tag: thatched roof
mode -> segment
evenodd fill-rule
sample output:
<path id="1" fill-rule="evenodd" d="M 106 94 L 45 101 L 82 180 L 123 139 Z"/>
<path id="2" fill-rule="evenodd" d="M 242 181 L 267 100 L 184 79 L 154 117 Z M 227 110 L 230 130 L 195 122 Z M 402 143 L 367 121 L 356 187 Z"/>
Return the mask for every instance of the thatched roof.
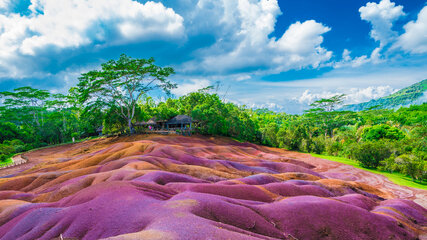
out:
<path id="1" fill-rule="evenodd" d="M 194 122 L 190 116 L 184 115 L 178 115 L 166 122 L 168 124 L 189 124 L 193 122 Z"/>
<path id="2" fill-rule="evenodd" d="M 157 124 L 156 119 L 156 118 L 154 117 L 152 118 L 147 121 L 139 122 L 137 122 L 133 125 L 155 125 Z"/>

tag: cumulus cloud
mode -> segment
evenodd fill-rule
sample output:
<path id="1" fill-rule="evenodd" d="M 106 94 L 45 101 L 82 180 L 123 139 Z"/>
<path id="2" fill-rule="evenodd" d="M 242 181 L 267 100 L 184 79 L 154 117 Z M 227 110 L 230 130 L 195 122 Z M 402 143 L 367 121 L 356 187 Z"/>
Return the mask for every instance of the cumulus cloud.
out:
<path id="1" fill-rule="evenodd" d="M 334 92 L 330 92 L 312 93 L 309 89 L 305 90 L 301 96 L 293 99 L 296 100 L 300 103 L 303 104 L 310 104 L 319 99 L 325 98 L 329 98 L 341 93 Z"/>
<path id="2" fill-rule="evenodd" d="M 242 81 L 246 80 L 251 79 L 251 76 L 247 74 L 245 74 L 237 76 L 236 80 L 238 81 Z"/>
<path id="3" fill-rule="evenodd" d="M 211 21 L 218 25 L 213 29 L 216 41 L 212 46 L 197 52 L 202 61 L 191 61 L 185 64 L 185 69 L 189 71 L 200 68 L 206 71 L 232 72 L 237 71 L 266 71 L 279 72 L 291 69 L 298 69 L 306 67 L 312 67 L 316 68 L 322 63 L 331 59 L 332 53 L 321 46 L 323 39 L 322 35 L 332 29 L 312 20 L 297 22 L 291 25 L 279 39 L 268 37 L 274 31 L 277 17 L 281 12 L 277 0 L 241 0 L 237 1 L 219 0 L 199 0 L 192 19 L 197 25 L 198 17 L 205 16 L 212 17 L 212 11 L 217 19 Z M 221 31 L 214 30 L 219 28 Z"/>
<path id="4" fill-rule="evenodd" d="M 397 90 L 387 85 L 385 86 L 372 86 L 365 88 L 350 88 L 349 90 L 341 92 L 335 92 L 325 91 L 317 93 L 314 93 L 309 90 L 305 90 L 300 97 L 293 98 L 302 104 L 310 104 L 315 101 L 324 98 L 329 98 L 342 93 L 346 94 L 346 98 L 345 103 L 348 104 L 352 104 L 364 102 L 368 101 L 372 99 L 376 99 L 392 94 Z"/>
<path id="5" fill-rule="evenodd" d="M 373 39 L 380 42 L 380 47 L 384 47 L 386 45 L 391 42 L 397 37 L 397 33 L 392 30 L 393 22 L 405 14 L 403 11 L 403 6 L 396 6 L 395 2 L 390 2 L 390 0 L 382 0 L 378 3 L 373 2 L 369 2 L 364 6 L 359 9 L 360 15 L 362 19 L 371 23 L 372 29 L 370 35 Z"/>
<path id="6" fill-rule="evenodd" d="M 375 86 L 377 87 L 372 86 L 365 88 L 351 88 L 348 94 L 347 93 L 347 98 L 348 104 L 359 103 L 368 101 L 372 99 L 376 99 L 387 96 L 395 92 L 397 90 L 387 85 L 385 86 Z"/>
<path id="7" fill-rule="evenodd" d="M 185 95 L 189 93 L 194 92 L 200 89 L 205 88 L 211 85 L 212 85 L 210 81 L 206 79 L 192 79 L 189 81 L 185 82 L 178 85 L 178 88 L 172 90 L 172 92 L 174 95 L 181 96 Z"/>
<path id="8" fill-rule="evenodd" d="M 301 22 L 297 22 L 291 25 L 281 38 L 276 41 L 271 41 L 270 43 L 273 51 L 278 50 L 278 56 L 274 57 L 274 62 L 278 63 L 281 69 L 283 69 L 284 65 L 289 69 L 294 67 L 301 68 L 307 66 L 311 66 L 317 68 L 320 64 L 320 63 L 328 61 L 332 56 L 332 52 L 327 50 L 321 46 L 323 39 L 322 33 L 323 34 L 331 30 L 329 27 L 324 26 L 324 25 L 313 20 L 309 20 L 302 23 Z"/>
<path id="9" fill-rule="evenodd" d="M 0 10 L 3 10 L 8 8 L 10 4 L 10 0 L 0 0 Z"/>
<path id="10" fill-rule="evenodd" d="M 183 18 L 171 9 L 165 7 L 162 3 L 148 2 L 144 4 L 131 0 L 32 0 L 28 9 L 32 12 L 28 15 L 23 15 L 7 12 L 0 15 L 0 75 L 15 77 L 19 72 L 19 67 L 15 64 L 25 62 L 26 58 L 34 56 L 44 51 L 60 51 L 64 49 L 74 49 L 91 45 L 99 47 L 124 44 L 134 41 L 141 41 L 166 38 L 178 39 L 184 36 Z M 0 0 L 0 6 L 8 1 Z M 6 68 L 9 72 L 4 72 Z"/>
<path id="11" fill-rule="evenodd" d="M 364 55 L 352 58 L 351 55 L 351 51 L 347 50 L 349 49 L 344 49 L 343 53 L 342 54 L 342 60 L 335 63 L 334 66 L 336 68 L 348 67 L 349 66 L 355 68 L 355 67 L 359 67 L 368 63 L 370 63 L 377 64 L 385 61 L 385 60 L 381 58 L 381 53 L 380 55 L 381 48 L 379 47 L 374 49 L 370 55 L 371 56 Z"/>
<path id="12" fill-rule="evenodd" d="M 395 42 L 398 36 L 398 33 L 392 30 L 393 24 L 396 20 L 405 15 L 403 11 L 403 6 L 396 6 L 395 2 L 390 2 L 390 0 L 381 0 L 379 3 L 369 2 L 364 6 L 359 9 L 361 19 L 371 23 L 371 28 L 370 35 L 372 39 L 379 42 L 379 46 L 372 51 L 370 55 L 364 55 L 352 58 L 350 55 L 352 53 L 347 49 L 344 50 L 342 56 L 342 60 L 335 63 L 334 67 L 338 68 L 345 67 L 359 67 L 368 63 L 376 64 L 386 61 L 382 57 L 381 51 L 390 44 Z"/>
<path id="13" fill-rule="evenodd" d="M 404 50 L 413 53 L 419 54 L 423 53 L 427 53 L 427 6 L 425 6 L 420 12 L 416 21 L 411 21 L 404 26 L 405 32 L 399 38 L 396 44 L 397 47 L 401 47 Z"/>

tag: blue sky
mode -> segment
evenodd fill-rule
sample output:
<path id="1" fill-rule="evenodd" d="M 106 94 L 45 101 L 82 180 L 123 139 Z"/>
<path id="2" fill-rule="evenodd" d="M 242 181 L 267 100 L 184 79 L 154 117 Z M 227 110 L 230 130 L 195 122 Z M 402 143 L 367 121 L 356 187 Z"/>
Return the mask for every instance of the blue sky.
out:
<path id="1" fill-rule="evenodd" d="M 171 79 L 180 85 L 174 92 L 177 97 L 200 88 L 219 83 L 219 94 L 229 101 L 255 108 L 265 107 L 290 113 L 300 113 L 314 100 L 340 93 L 348 94 L 346 103 L 356 103 L 387 95 L 398 89 L 427 78 L 427 2 L 423 0 L 344 1 L 340 0 L 179 0 L 152 1 L 110 0 L 0 0 L 0 92 L 22 86 L 29 86 L 63 92 L 77 83 L 79 74 L 99 67 L 100 63 L 117 57 L 122 53 L 137 58 L 154 57 L 158 65 L 174 67 L 177 73 Z"/>

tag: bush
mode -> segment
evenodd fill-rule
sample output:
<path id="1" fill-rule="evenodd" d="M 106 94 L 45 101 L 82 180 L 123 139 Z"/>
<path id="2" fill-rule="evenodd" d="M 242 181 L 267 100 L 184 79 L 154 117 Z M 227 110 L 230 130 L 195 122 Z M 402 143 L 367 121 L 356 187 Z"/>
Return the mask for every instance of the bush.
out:
<path id="1" fill-rule="evenodd" d="M 314 137 L 311 146 L 310 144 L 310 148 L 311 152 L 313 152 L 317 154 L 322 154 L 325 150 L 325 140 L 324 136 L 316 136 L 318 137 Z"/>
<path id="2" fill-rule="evenodd" d="M 377 141 L 375 142 L 366 142 L 353 145 L 353 147 L 351 150 L 351 157 L 356 160 L 360 163 L 362 167 L 372 168 L 376 168 L 379 166 L 380 162 L 391 156 L 392 150 L 388 143 L 383 141 Z"/>
<path id="3" fill-rule="evenodd" d="M 414 155 L 403 154 L 396 158 L 395 162 L 400 165 L 400 169 L 402 173 L 408 175 L 414 180 L 416 179 L 421 181 L 426 180 L 427 176 L 427 165 L 424 160 L 423 160 L 419 158 Z"/>
<path id="4" fill-rule="evenodd" d="M 333 139 L 328 139 L 326 140 L 326 144 L 325 146 L 327 154 L 330 155 L 337 156 L 338 154 L 342 149 L 342 145 L 341 143 L 336 141 Z"/>
<path id="5" fill-rule="evenodd" d="M 8 156 L 14 153 L 15 151 L 14 147 L 6 144 L 0 144 L 0 154 L 3 154 Z"/>
<path id="6" fill-rule="evenodd" d="M 376 125 L 371 127 L 367 127 L 363 129 L 362 135 L 362 139 L 365 141 L 370 141 L 383 139 L 398 140 L 402 139 L 406 136 L 405 135 L 400 129 L 384 124 L 379 124 L 381 125 Z"/>
<path id="7" fill-rule="evenodd" d="M 2 162 L 9 158 L 9 156 L 4 154 L 0 153 L 0 162 Z"/>

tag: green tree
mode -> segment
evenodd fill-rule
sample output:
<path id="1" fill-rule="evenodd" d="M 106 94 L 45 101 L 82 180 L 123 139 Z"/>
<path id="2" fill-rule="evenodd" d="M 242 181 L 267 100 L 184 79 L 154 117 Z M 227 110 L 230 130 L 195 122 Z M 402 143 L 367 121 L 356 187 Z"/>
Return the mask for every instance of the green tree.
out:
<path id="1" fill-rule="evenodd" d="M 401 165 L 401 171 L 405 174 L 410 175 L 413 180 L 417 180 L 421 181 L 426 180 L 427 174 L 427 166 L 426 161 L 424 161 L 418 158 L 414 155 L 410 155 L 404 154 L 402 155 L 401 155 L 395 159 L 396 162 Z"/>
<path id="2" fill-rule="evenodd" d="M 336 107 L 343 102 L 346 95 L 344 94 L 339 94 L 329 98 L 323 98 L 312 103 L 312 104 L 309 105 L 314 108 L 312 110 L 316 111 L 329 112 L 334 111 L 335 107 Z"/>
<path id="3" fill-rule="evenodd" d="M 5 111 L 9 110 L 9 117 L 13 117 L 19 121 L 24 122 L 28 119 L 28 115 L 32 116 L 33 122 L 37 127 L 42 126 L 44 122 L 43 115 L 43 111 L 45 107 L 46 99 L 50 98 L 50 94 L 48 91 L 44 90 L 35 89 L 31 87 L 21 87 L 16 89 L 12 92 L 0 92 L 0 97 L 4 99 L 3 103 L 3 107 Z"/>
<path id="4" fill-rule="evenodd" d="M 384 124 L 379 124 L 381 125 L 377 125 L 370 127 L 364 128 L 362 134 L 362 139 L 366 141 L 369 141 L 382 139 L 399 140 L 404 138 L 405 134 L 399 129 L 395 127 Z"/>
<path id="5" fill-rule="evenodd" d="M 389 142 L 383 141 L 377 141 L 373 142 L 366 142 L 353 144 L 352 148 L 351 153 L 352 158 L 357 160 L 363 167 L 372 168 L 377 168 L 380 164 L 380 162 L 390 157 L 392 153 L 392 150 L 390 146 Z"/>
<path id="6" fill-rule="evenodd" d="M 90 105 L 95 103 L 104 105 L 109 108 L 116 107 L 112 109 L 117 109 L 116 113 L 122 117 L 126 122 L 130 133 L 133 133 L 132 121 L 134 118 L 138 101 L 141 99 L 142 95 L 156 89 L 161 90 L 169 94 L 171 89 L 176 88 L 176 85 L 169 81 L 167 77 L 174 73 L 173 68 L 155 66 L 153 58 L 147 59 L 134 59 L 122 54 L 117 61 L 111 60 L 101 65 L 101 70 L 95 70 L 82 74 L 78 84 L 80 96 L 80 101 Z"/>

